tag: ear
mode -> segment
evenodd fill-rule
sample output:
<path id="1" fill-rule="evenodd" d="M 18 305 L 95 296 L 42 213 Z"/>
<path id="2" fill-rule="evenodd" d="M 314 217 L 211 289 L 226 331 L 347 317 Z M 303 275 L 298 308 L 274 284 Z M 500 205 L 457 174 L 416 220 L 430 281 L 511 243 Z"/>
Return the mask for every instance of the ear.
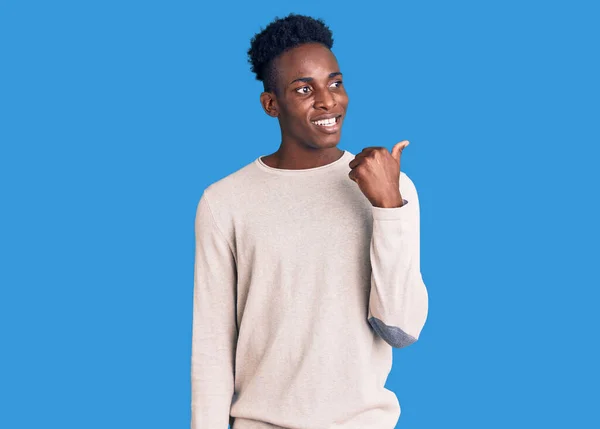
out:
<path id="1" fill-rule="evenodd" d="M 269 92 L 262 92 L 260 96 L 260 102 L 264 110 L 269 116 L 274 117 L 279 117 L 279 111 L 276 98 L 273 93 Z"/>

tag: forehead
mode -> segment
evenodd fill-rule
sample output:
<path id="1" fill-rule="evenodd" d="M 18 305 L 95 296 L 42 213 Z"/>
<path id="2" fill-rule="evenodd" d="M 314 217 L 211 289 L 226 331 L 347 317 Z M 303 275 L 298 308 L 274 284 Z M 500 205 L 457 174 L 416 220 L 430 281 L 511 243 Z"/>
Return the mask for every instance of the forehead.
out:
<path id="1" fill-rule="evenodd" d="M 277 70 L 280 75 L 286 79 L 287 83 L 297 77 L 314 77 L 315 79 L 328 76 L 330 72 L 338 71 L 339 67 L 335 55 L 326 47 L 317 43 L 311 43 L 298 46 L 283 53 L 277 60 Z"/>

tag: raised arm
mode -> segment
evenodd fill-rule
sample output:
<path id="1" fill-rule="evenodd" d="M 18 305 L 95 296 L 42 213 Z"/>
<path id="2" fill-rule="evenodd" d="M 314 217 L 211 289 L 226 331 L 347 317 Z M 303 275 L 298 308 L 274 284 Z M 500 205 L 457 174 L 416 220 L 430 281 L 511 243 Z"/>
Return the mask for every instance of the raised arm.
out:
<path id="1" fill-rule="evenodd" d="M 372 269 L 368 317 L 368 321 L 376 333 L 394 348 L 406 347 L 417 340 L 424 325 L 428 314 L 428 293 L 420 272 L 420 212 L 418 196 L 414 183 L 403 171 L 400 176 L 400 192 L 405 202 L 401 207 L 387 208 L 372 206 L 373 232 L 370 249 L 370 257 Z"/>

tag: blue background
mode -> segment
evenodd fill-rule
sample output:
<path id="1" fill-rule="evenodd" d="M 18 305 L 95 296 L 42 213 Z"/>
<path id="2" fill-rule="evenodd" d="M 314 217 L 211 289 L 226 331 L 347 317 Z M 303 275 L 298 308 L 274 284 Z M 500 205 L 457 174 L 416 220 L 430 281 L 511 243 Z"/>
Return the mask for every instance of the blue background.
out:
<path id="1" fill-rule="evenodd" d="M 322 17 L 334 32 L 334 47 L 351 101 L 339 146 L 356 154 L 365 146 L 392 146 L 403 138 L 412 142 L 402 156 L 402 168 L 416 183 L 421 203 L 422 273 L 430 295 L 429 318 L 417 344 L 394 351 L 394 365 L 386 386 L 396 393 L 403 409 L 398 428 L 531 428 L 598 427 L 598 259 L 598 167 L 599 123 L 598 10 L 591 2 L 521 1 L 291 2 L 106 1 L 0 1 L 0 177 L 1 181 L 0 418 L 1 428 L 189 428 L 191 330 L 195 209 L 204 187 L 279 147 L 279 127 L 259 107 L 260 84 L 250 71 L 246 56 L 250 38 L 273 19 L 293 12 Z"/>

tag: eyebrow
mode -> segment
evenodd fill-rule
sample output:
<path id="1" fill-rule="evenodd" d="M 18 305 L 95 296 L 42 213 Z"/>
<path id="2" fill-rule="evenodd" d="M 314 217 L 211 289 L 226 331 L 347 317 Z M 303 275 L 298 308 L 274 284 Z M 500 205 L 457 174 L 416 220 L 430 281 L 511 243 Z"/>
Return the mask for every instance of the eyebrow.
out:
<path id="1" fill-rule="evenodd" d="M 315 79 L 312 77 L 302 77 L 300 78 L 295 79 L 288 85 L 290 85 L 297 81 L 308 82 L 309 82 Z M 342 73 L 338 71 L 329 74 L 329 79 L 338 75 L 342 75 Z"/>

